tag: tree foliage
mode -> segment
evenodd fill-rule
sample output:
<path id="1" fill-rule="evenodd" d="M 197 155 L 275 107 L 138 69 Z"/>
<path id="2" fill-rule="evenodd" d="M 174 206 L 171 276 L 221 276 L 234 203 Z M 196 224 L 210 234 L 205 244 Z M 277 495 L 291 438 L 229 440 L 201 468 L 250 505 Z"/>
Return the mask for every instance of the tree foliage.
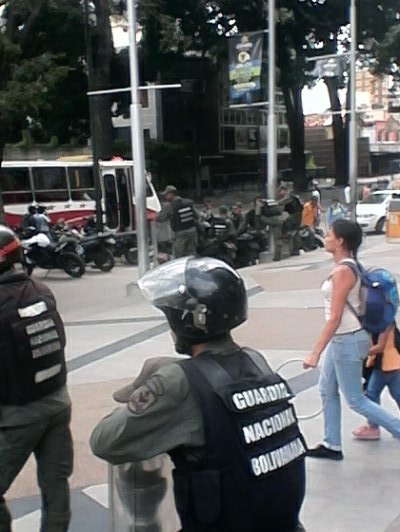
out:
<path id="1" fill-rule="evenodd" d="M 79 64 L 83 49 L 83 41 L 76 29 L 77 25 L 82 23 L 81 8 L 78 1 L 60 0 L 56 2 L 41 0 L 11 0 L 5 2 L 1 18 L 0 51 L 0 155 L 5 142 L 14 140 L 19 137 L 21 128 L 33 126 L 41 139 L 48 140 L 55 135 L 64 140 L 68 139 L 74 126 L 74 109 L 84 109 L 84 93 L 82 89 L 84 77 L 83 66 Z M 82 135 L 84 130 L 81 125 L 75 124 L 78 135 Z M 67 95 L 75 94 L 75 99 L 69 99 Z M 80 76 L 79 90 L 75 91 Z"/>

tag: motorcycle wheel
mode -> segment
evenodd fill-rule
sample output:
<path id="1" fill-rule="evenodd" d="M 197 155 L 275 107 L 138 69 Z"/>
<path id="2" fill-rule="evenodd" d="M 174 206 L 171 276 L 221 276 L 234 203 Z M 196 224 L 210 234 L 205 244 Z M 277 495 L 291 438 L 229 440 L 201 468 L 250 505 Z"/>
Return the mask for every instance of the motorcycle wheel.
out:
<path id="1" fill-rule="evenodd" d="M 127 250 L 124 252 L 124 256 L 127 262 L 132 265 L 137 265 L 138 261 L 137 253 L 137 249 L 133 248 L 135 249 L 130 250 L 132 249 Z"/>
<path id="2" fill-rule="evenodd" d="M 106 249 L 105 249 L 100 252 L 96 254 L 93 261 L 96 267 L 100 269 L 100 270 L 104 272 L 108 272 L 112 270 L 115 264 L 114 258 L 113 255 L 110 250 Z"/>
<path id="3" fill-rule="evenodd" d="M 79 256 L 72 252 L 64 252 L 60 257 L 60 264 L 63 270 L 69 275 L 74 278 L 80 278 L 85 272 L 85 264 Z"/>

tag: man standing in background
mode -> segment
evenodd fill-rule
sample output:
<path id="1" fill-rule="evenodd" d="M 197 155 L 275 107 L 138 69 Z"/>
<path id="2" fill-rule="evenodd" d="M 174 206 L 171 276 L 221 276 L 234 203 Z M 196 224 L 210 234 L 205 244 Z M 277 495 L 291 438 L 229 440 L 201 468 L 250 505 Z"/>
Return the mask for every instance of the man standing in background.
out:
<path id="1" fill-rule="evenodd" d="M 166 203 L 164 203 L 162 209 L 157 216 L 157 222 L 162 222 L 169 221 L 171 228 L 174 233 L 174 247 L 173 251 L 175 259 L 186 256 L 195 255 L 198 242 L 198 234 L 197 230 L 198 220 L 198 215 L 194 207 L 193 203 L 190 199 L 182 198 L 178 195 L 176 187 L 172 185 L 168 185 L 162 193 Z"/>

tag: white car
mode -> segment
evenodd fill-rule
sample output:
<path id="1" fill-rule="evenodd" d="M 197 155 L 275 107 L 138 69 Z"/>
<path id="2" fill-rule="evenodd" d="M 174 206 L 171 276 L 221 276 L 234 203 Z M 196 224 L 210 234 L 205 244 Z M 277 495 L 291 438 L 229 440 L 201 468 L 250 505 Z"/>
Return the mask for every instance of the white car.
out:
<path id="1" fill-rule="evenodd" d="M 356 209 L 357 221 L 365 232 L 375 232 L 379 234 L 385 231 L 387 213 L 390 200 L 394 197 L 400 197 L 400 190 L 387 190 L 378 190 L 372 193 L 365 199 L 358 203 Z"/>

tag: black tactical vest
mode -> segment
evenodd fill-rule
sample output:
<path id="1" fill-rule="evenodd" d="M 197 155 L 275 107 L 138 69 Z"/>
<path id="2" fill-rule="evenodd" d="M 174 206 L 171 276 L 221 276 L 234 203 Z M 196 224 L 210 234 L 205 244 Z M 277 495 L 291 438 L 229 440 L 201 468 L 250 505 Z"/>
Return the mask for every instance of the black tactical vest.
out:
<path id="1" fill-rule="evenodd" d="M 213 236 L 220 239 L 228 232 L 228 225 L 229 221 L 227 219 L 219 217 L 214 217 L 212 221 L 212 228 Z"/>
<path id="2" fill-rule="evenodd" d="M 298 525 L 298 517 L 305 491 L 305 475 L 304 460 L 306 444 L 299 430 L 296 415 L 290 400 L 293 396 L 286 382 L 271 370 L 261 355 L 255 352 L 241 350 L 229 355 L 202 354 L 192 359 L 180 362 L 202 411 L 205 435 L 205 445 L 200 460 L 192 461 L 184 448 L 175 450 L 170 453 L 175 464 L 174 483 L 176 506 L 181 519 L 183 532 L 294 532 Z"/>
<path id="3" fill-rule="evenodd" d="M 173 216 L 171 222 L 171 227 L 174 232 L 190 229 L 195 227 L 195 223 L 194 208 L 190 200 L 185 200 L 181 198 L 178 198 L 172 201 L 173 212 Z"/>
<path id="4" fill-rule="evenodd" d="M 63 323 L 56 309 L 56 304 L 52 293 L 45 285 L 35 282 L 22 273 L 0 277 L 0 404 L 21 405 L 37 400 L 61 388 L 66 382 L 66 368 L 64 352 L 65 342 L 65 335 Z"/>

